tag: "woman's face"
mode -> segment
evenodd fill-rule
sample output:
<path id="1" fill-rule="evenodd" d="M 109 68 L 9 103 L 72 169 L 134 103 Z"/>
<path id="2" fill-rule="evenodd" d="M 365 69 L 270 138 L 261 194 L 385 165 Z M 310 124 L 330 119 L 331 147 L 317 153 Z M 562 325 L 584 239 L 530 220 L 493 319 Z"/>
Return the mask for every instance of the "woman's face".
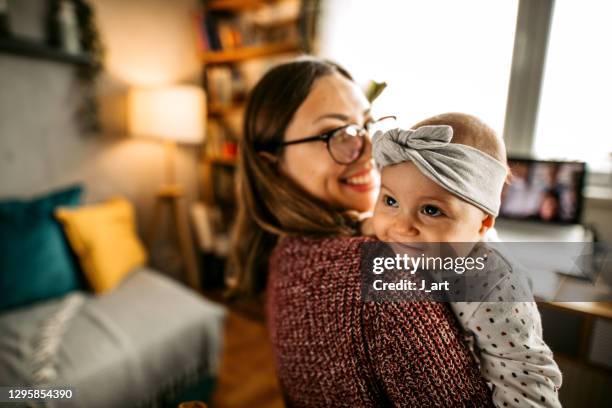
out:
<path id="1" fill-rule="evenodd" d="M 320 141 L 285 146 L 280 162 L 281 169 L 304 189 L 314 196 L 337 208 L 350 209 L 362 212 L 372 210 L 375 202 L 378 179 L 371 157 L 371 143 L 368 139 L 362 156 L 354 163 L 347 165 L 338 164 L 331 157 L 324 142 Z M 286 142 L 321 134 L 344 125 L 353 124 L 363 126 L 371 120 L 369 103 L 360 89 L 355 83 L 338 74 L 334 73 L 320 78 L 314 82 L 310 93 L 295 113 L 283 137 Z"/>

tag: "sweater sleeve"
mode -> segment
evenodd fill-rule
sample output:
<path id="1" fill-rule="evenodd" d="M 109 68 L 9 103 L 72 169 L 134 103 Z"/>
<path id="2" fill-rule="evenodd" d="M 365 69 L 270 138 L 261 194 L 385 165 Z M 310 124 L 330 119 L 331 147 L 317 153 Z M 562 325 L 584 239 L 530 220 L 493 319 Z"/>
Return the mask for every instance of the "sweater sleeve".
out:
<path id="1" fill-rule="evenodd" d="M 378 392 L 386 396 L 392 406 L 448 406 L 453 407 L 476 406 L 482 407 L 493 406 L 490 393 L 474 362 L 470 353 L 461 341 L 461 335 L 453 321 L 453 315 L 443 303 L 420 301 L 418 302 L 367 302 L 363 304 L 362 313 L 363 334 L 370 365 L 377 383 Z"/>

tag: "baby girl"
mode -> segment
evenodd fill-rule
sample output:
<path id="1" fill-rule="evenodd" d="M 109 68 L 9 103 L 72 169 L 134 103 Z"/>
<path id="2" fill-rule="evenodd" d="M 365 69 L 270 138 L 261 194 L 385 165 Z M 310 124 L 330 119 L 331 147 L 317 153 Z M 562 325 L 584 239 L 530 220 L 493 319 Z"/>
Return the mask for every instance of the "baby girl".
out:
<path id="1" fill-rule="evenodd" d="M 380 241 L 413 244 L 482 242 L 487 231 L 493 227 L 500 205 L 501 193 L 507 174 L 505 147 L 493 130 L 477 118 L 465 114 L 451 113 L 433 117 L 418 124 L 411 130 L 392 129 L 384 133 L 379 132 L 373 136 L 373 155 L 381 171 L 381 191 L 370 223 Z M 534 301 L 517 301 L 512 268 L 502 256 L 493 251 L 488 251 L 487 266 L 495 264 L 496 274 L 501 264 L 505 271 L 495 285 L 496 289 L 481 301 L 450 303 L 464 331 L 473 344 L 484 377 L 491 384 L 494 403 L 500 407 L 538 406 L 560 407 L 557 391 L 561 384 L 561 374 L 550 349 L 543 341 L 540 315 Z"/>

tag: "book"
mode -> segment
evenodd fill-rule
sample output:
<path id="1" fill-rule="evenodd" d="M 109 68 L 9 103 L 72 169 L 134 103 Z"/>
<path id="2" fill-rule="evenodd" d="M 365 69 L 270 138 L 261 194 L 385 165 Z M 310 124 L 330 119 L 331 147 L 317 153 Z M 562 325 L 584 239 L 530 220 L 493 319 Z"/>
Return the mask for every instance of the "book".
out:
<path id="1" fill-rule="evenodd" d="M 290 0 L 266 5 L 255 10 L 238 13 L 227 11 L 204 11 L 203 16 L 203 31 L 208 50 L 215 51 L 225 50 L 271 42 L 296 42 L 299 36 L 298 23 L 300 8 L 300 2 L 296 0 Z"/>
<path id="2" fill-rule="evenodd" d="M 193 13 L 193 19 L 194 29 L 198 51 L 202 53 L 205 52 L 210 51 L 211 49 L 208 39 L 208 35 L 205 27 L 204 20 L 204 12 L 198 11 Z"/>
<path id="3" fill-rule="evenodd" d="M 207 35 L 208 41 L 209 46 L 210 44 L 210 49 L 214 51 L 221 50 L 222 48 L 218 34 L 218 30 L 215 18 L 209 13 L 204 13 L 204 28 Z"/>
<path id="4" fill-rule="evenodd" d="M 211 67 L 206 70 L 206 88 L 208 92 L 209 103 L 215 105 L 228 105 L 232 103 L 234 99 L 232 79 L 233 78 L 232 67 L 220 65 Z"/>

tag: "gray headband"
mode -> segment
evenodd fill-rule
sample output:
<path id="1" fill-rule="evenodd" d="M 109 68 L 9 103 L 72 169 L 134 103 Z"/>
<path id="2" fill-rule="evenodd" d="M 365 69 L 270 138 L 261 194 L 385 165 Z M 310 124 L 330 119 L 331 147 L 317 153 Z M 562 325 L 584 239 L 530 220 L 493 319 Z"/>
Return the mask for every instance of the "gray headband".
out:
<path id="1" fill-rule="evenodd" d="M 386 166 L 408 161 L 412 161 L 422 173 L 441 187 L 494 216 L 498 215 L 502 190 L 507 174 L 507 169 L 503 164 L 489 155 L 467 145 L 449 143 L 454 135 L 451 126 L 441 126 L 422 126 L 415 130 L 392 129 L 384 133 L 380 131 L 373 136 L 373 155 L 377 164 L 381 169 Z"/>

